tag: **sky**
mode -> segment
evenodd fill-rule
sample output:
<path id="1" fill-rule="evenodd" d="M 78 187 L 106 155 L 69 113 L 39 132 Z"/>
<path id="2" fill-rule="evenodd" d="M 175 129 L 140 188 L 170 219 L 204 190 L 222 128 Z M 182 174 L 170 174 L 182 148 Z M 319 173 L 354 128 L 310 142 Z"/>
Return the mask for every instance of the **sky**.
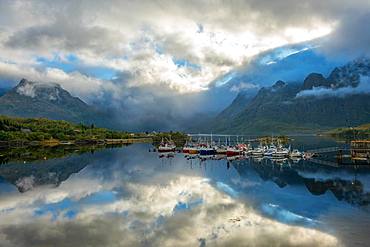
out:
<path id="1" fill-rule="evenodd" d="M 207 1 L 172 1 L 168 0 L 140 1 L 48 1 L 40 0 L 32 1 L 0 0 L 0 87 L 12 87 L 22 78 L 43 82 L 56 82 L 69 91 L 89 103 L 112 106 L 118 109 L 136 109 L 134 113 L 152 111 L 160 105 L 169 117 L 174 117 L 172 112 L 193 112 L 205 105 L 216 104 L 220 108 L 230 101 L 240 89 L 254 88 L 260 84 L 272 84 L 274 81 L 250 82 L 250 78 L 238 77 L 238 81 L 232 80 L 238 71 L 248 69 L 248 63 L 265 53 L 264 65 L 270 65 L 286 57 L 313 49 L 318 56 L 327 59 L 350 59 L 370 53 L 370 33 L 367 26 L 370 20 L 370 2 L 366 0 L 346 1 L 342 0 L 270 1 L 266 0 L 228 1 L 217 0 Z M 217 104 L 217 100 L 203 97 L 217 87 L 223 86 L 231 81 L 235 82 L 222 104 Z M 298 71 L 295 76 L 312 71 Z M 267 56 L 270 50 L 275 56 Z M 302 44 L 298 49 L 296 44 Z"/>

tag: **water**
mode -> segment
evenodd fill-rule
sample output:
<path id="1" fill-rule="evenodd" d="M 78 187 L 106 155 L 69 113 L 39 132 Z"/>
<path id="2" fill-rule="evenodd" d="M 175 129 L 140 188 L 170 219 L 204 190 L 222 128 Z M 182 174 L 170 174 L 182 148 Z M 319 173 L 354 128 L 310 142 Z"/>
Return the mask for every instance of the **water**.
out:
<path id="1" fill-rule="evenodd" d="M 67 151 L 65 157 L 22 163 L 22 157 L 0 164 L 0 246 L 280 246 L 368 246 L 369 239 L 368 232 L 370 224 L 370 170 L 363 166 L 354 167 L 350 166 L 338 167 L 326 166 L 303 161 L 291 161 L 277 162 L 249 159 L 236 161 L 187 159 L 181 154 L 166 158 L 159 158 L 158 153 L 150 152 L 151 144 L 136 144 L 126 147 L 85 152 Z M 345 145 L 332 140 L 314 137 L 296 137 L 292 143 L 293 147 L 312 148 Z"/>

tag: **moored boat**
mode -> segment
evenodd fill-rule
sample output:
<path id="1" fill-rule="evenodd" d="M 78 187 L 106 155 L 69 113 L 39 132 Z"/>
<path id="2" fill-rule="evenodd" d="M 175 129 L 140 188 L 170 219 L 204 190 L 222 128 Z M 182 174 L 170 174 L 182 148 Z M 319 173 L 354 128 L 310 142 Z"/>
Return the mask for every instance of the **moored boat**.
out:
<path id="1" fill-rule="evenodd" d="M 285 157 L 289 156 L 289 150 L 288 148 L 284 148 L 284 147 L 280 145 L 276 150 L 276 151 L 272 153 L 272 157 Z"/>
<path id="2" fill-rule="evenodd" d="M 203 146 L 199 148 L 199 154 L 202 155 L 214 155 L 216 154 L 216 150 L 213 147 L 209 146 Z"/>
<path id="3" fill-rule="evenodd" d="M 255 148 L 252 150 L 251 149 L 251 154 L 254 156 L 263 156 L 263 155 L 265 151 L 265 149 L 261 146 Z"/>
<path id="4" fill-rule="evenodd" d="M 170 140 L 164 141 L 163 138 L 158 148 L 158 152 L 164 153 L 169 152 L 174 152 L 176 148 L 176 146 L 173 141 Z"/>
<path id="5" fill-rule="evenodd" d="M 231 156 L 235 156 L 240 155 L 242 154 L 242 150 L 241 150 L 236 147 L 228 147 L 227 150 L 226 155 L 230 157 Z"/>
<path id="6" fill-rule="evenodd" d="M 219 154 L 227 154 L 227 148 L 224 146 L 219 146 L 214 149 L 216 149 L 216 153 Z"/>
<path id="7" fill-rule="evenodd" d="M 294 150 L 290 153 L 290 157 L 299 158 L 301 158 L 303 156 L 302 152 L 301 152 L 297 149 L 292 149 Z"/>

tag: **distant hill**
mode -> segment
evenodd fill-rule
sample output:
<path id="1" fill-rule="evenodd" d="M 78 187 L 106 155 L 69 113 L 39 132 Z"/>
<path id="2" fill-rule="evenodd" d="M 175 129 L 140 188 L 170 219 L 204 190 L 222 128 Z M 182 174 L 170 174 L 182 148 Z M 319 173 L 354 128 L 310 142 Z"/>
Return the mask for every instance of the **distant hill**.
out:
<path id="1" fill-rule="evenodd" d="M 8 90 L 9 89 L 1 88 L 0 89 L 0 97 L 4 95 Z"/>
<path id="2" fill-rule="evenodd" d="M 354 127 L 338 128 L 330 130 L 325 134 L 327 134 L 331 136 L 340 138 L 349 139 L 370 139 L 370 123 L 369 123 Z"/>
<path id="3" fill-rule="evenodd" d="M 41 117 L 56 120 L 64 120 L 76 123 L 80 123 L 89 124 L 93 123 L 99 125 L 106 125 L 106 121 L 107 117 L 102 112 L 87 104 L 77 97 L 72 96 L 70 93 L 57 84 L 49 83 L 42 83 L 29 81 L 23 78 L 18 85 L 0 97 L 0 115 L 5 115 L 19 117 Z"/>
<path id="4" fill-rule="evenodd" d="M 272 87 L 261 88 L 255 97 L 245 105 L 245 101 L 238 99 L 239 95 L 231 105 L 208 124 L 204 126 L 204 131 L 220 132 L 225 133 L 263 133 L 267 134 L 276 133 L 290 133 L 313 132 L 319 130 L 327 130 L 331 128 L 345 126 L 355 126 L 370 122 L 370 60 L 363 58 L 354 61 L 344 66 L 340 67 L 334 69 L 326 79 L 322 74 L 314 73 L 309 74 L 302 83 L 288 83 L 281 81 L 276 82 Z M 225 111 L 230 112 L 239 112 L 236 114 L 225 115 Z"/>

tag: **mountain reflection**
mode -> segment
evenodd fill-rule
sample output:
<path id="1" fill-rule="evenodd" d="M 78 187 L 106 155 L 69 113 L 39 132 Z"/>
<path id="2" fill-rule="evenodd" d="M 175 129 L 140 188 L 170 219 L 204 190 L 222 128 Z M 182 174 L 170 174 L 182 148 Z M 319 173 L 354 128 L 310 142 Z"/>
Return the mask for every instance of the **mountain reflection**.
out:
<path id="1" fill-rule="evenodd" d="M 15 185 L 20 192 L 24 192 L 31 189 L 36 186 L 45 185 L 50 185 L 59 186 L 60 183 L 68 179 L 72 173 L 77 173 L 95 159 L 96 159 L 102 155 L 100 154 L 94 156 L 94 153 L 104 148 L 115 148 L 122 147 L 122 145 L 112 145 L 108 146 L 75 146 L 65 147 L 61 146 L 51 147 L 33 147 L 10 149 L 5 149 L 1 150 L 0 163 L 0 179 L 2 178 Z"/>
<path id="2" fill-rule="evenodd" d="M 341 168 L 333 168 L 311 164 L 307 161 L 303 161 L 297 164 L 289 165 L 283 165 L 272 162 L 256 162 L 251 159 L 240 165 L 235 166 L 235 168 L 241 176 L 249 179 L 247 169 L 253 169 L 263 181 L 272 181 L 281 188 L 291 185 L 294 186 L 305 186 L 311 194 L 317 196 L 322 195 L 330 191 L 338 200 L 359 206 L 367 206 L 370 202 L 370 183 L 366 181 L 369 179 L 367 170 L 357 170 L 353 167 Z M 305 172 L 309 169 L 309 173 Z"/>
<path id="3" fill-rule="evenodd" d="M 90 246 L 244 246 L 247 242 L 254 246 L 295 246 L 338 246 L 342 241 L 325 229 L 325 224 L 320 219 L 320 214 L 334 205 L 342 206 L 328 197 L 326 191 L 330 190 L 342 195 L 345 202 L 365 201 L 368 189 L 367 185 L 363 182 L 368 174 L 364 173 L 357 174 L 356 185 L 352 187 L 347 184 L 352 174 L 346 171 L 316 169 L 296 164 L 303 169 L 275 164 L 262 164 L 247 160 L 209 160 L 185 159 L 181 153 L 159 158 L 157 153 L 148 152 L 149 147 L 145 145 L 135 145 L 121 149 L 106 149 L 98 152 L 73 155 L 62 158 L 24 164 L 8 164 L 0 166 L 0 218 L 0 246 L 75 246 L 82 241 Z M 33 176 L 33 184 L 23 191 L 19 188 L 20 179 Z M 343 210 L 352 210 L 352 206 Z"/>

